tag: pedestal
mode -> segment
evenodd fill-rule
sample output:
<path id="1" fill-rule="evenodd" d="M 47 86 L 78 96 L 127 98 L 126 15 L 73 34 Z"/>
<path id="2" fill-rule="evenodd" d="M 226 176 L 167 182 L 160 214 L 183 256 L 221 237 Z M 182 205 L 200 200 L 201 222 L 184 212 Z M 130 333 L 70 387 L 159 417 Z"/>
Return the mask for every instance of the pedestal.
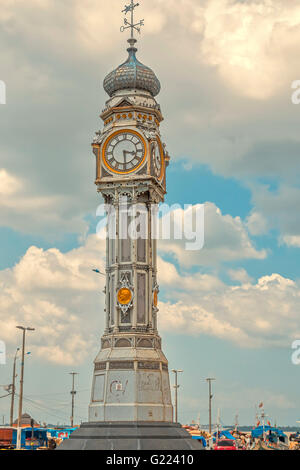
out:
<path id="1" fill-rule="evenodd" d="M 189 433 L 178 424 L 173 423 L 147 422 L 143 423 L 139 422 L 109 422 L 105 423 L 87 423 L 82 425 L 71 435 L 69 440 L 64 441 L 56 450 L 76 450 L 137 451 L 142 450 L 159 451 L 169 451 L 202 450 L 203 448 L 199 441 L 192 439 Z"/>

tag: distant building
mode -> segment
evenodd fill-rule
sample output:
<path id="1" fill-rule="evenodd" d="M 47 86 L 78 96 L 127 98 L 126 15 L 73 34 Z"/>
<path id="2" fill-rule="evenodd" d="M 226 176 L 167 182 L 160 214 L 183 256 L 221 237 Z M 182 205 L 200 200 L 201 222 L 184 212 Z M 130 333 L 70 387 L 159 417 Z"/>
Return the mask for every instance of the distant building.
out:
<path id="1" fill-rule="evenodd" d="M 26 427 L 32 427 L 32 423 L 33 425 L 33 427 L 40 427 L 39 423 L 36 422 L 29 414 L 25 413 L 24 413 L 21 418 L 20 426 L 25 428 Z M 18 419 L 16 419 L 13 423 L 13 427 L 17 427 L 18 425 Z"/>

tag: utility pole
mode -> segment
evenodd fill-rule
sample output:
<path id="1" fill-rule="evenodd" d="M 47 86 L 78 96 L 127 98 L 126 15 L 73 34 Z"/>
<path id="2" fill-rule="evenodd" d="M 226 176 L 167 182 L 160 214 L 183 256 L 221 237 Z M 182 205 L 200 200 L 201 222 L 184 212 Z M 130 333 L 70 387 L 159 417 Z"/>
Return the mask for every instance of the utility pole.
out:
<path id="1" fill-rule="evenodd" d="M 74 401 L 76 393 L 75 388 L 75 376 L 79 374 L 77 373 L 73 372 L 69 374 L 72 375 L 72 391 L 70 392 L 72 397 L 72 403 L 71 420 L 71 426 L 73 429 L 74 423 Z"/>
<path id="2" fill-rule="evenodd" d="M 212 400 L 213 396 L 212 391 L 212 381 L 214 381 L 217 379 L 213 378 L 208 378 L 206 379 L 209 385 L 209 434 L 213 433 L 212 432 Z"/>
<path id="3" fill-rule="evenodd" d="M 219 438 L 220 432 L 220 408 L 218 408 L 217 421 L 217 438 Z"/>
<path id="4" fill-rule="evenodd" d="M 18 422 L 17 443 L 17 449 L 21 449 L 21 431 L 20 427 L 22 415 L 23 392 L 24 378 L 24 371 L 25 349 L 25 339 L 26 331 L 35 331 L 35 329 L 33 328 L 27 327 L 27 328 L 20 326 L 15 327 L 23 331 L 22 348 L 22 356 L 21 371 L 20 388 L 19 405 Z"/>
<path id="5" fill-rule="evenodd" d="M 175 391 L 175 423 L 178 423 L 178 390 L 180 386 L 179 384 L 178 386 L 178 373 L 182 373 L 184 371 L 182 370 L 178 370 L 172 369 L 172 371 L 175 375 L 175 383 L 174 387 Z"/>
<path id="6" fill-rule="evenodd" d="M 238 411 L 235 416 L 235 431 L 238 431 L 239 421 L 239 416 Z"/>
<path id="7" fill-rule="evenodd" d="M 21 348 L 17 348 L 14 358 L 13 369 L 12 385 L 11 390 L 12 395 L 11 398 L 10 420 L 10 425 L 12 428 L 13 424 L 14 408 L 15 391 L 16 389 L 15 385 L 16 373 L 16 362 L 18 353 L 20 349 Z"/>

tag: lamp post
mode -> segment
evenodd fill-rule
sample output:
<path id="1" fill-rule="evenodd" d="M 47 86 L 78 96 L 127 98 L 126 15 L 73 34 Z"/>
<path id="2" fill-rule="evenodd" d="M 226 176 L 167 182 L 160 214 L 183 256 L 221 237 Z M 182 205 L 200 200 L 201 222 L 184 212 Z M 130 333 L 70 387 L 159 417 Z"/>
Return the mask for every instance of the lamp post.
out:
<path id="1" fill-rule="evenodd" d="M 213 378 L 208 378 L 206 379 L 209 385 L 209 434 L 213 433 L 212 432 L 212 399 L 213 397 L 211 383 L 212 385 L 212 381 L 216 380 Z"/>
<path id="2" fill-rule="evenodd" d="M 95 269 L 91 270 L 95 273 L 103 276 L 106 277 L 106 274 L 102 273 L 101 271 L 97 269 Z"/>
<path id="3" fill-rule="evenodd" d="M 34 330 L 36 329 L 28 327 L 18 326 L 15 328 L 22 330 L 23 333 L 22 338 L 22 359 L 21 368 L 20 389 L 19 404 L 18 423 L 17 444 L 17 449 L 20 449 L 21 445 L 21 436 L 20 427 L 22 415 L 23 392 L 24 376 L 24 370 L 25 348 L 25 341 L 26 331 L 36 331 Z"/>
<path id="4" fill-rule="evenodd" d="M 21 349 L 19 348 L 17 348 L 14 358 L 13 369 L 12 385 L 11 390 L 11 400 L 10 419 L 10 425 L 12 428 L 13 424 L 14 406 L 15 392 L 15 388 L 16 370 L 16 362 L 19 350 Z"/>
<path id="5" fill-rule="evenodd" d="M 179 385 L 178 384 L 178 373 L 182 373 L 183 371 L 184 370 L 180 370 L 172 369 L 172 371 L 175 375 L 175 386 L 174 384 L 175 392 L 175 423 L 178 423 L 178 388 L 181 386 Z"/>
<path id="6" fill-rule="evenodd" d="M 74 424 L 74 403 L 75 395 L 76 393 L 74 384 L 75 376 L 79 374 L 74 372 L 73 372 L 69 374 L 72 375 L 72 389 L 71 393 L 72 397 L 72 403 L 71 420 L 71 428 L 73 428 Z"/>

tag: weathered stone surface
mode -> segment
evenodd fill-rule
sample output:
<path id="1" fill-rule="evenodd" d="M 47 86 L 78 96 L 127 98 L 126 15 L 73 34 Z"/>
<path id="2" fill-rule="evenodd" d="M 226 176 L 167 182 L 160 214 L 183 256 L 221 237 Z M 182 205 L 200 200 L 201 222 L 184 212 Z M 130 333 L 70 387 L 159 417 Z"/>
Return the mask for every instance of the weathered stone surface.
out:
<path id="1" fill-rule="evenodd" d="M 202 446 L 197 440 L 193 440 L 188 432 L 182 428 L 180 424 L 169 423 L 129 422 L 107 422 L 105 423 L 88 423 L 84 424 L 71 435 L 70 439 L 63 442 L 58 448 L 58 450 L 147 450 L 175 450 L 179 451 L 184 450 L 203 450 Z"/>

